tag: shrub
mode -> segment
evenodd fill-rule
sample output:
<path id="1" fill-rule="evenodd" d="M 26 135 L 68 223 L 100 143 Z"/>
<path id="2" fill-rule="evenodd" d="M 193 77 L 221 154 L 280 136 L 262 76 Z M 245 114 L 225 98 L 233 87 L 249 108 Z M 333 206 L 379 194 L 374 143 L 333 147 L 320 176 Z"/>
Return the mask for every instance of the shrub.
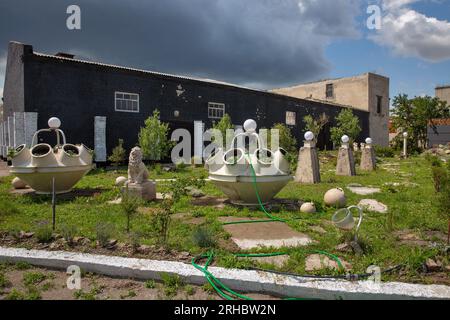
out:
<path id="1" fill-rule="evenodd" d="M 390 158 L 394 157 L 395 153 L 392 147 L 384 147 L 376 145 L 375 147 L 374 145 L 374 150 L 377 157 L 381 157 Z"/>
<path id="2" fill-rule="evenodd" d="M 142 237 L 141 233 L 135 232 L 130 232 L 128 236 L 129 241 L 134 251 L 137 251 L 140 245 L 141 245 L 141 241 Z"/>
<path id="3" fill-rule="evenodd" d="M 112 150 L 112 155 L 107 159 L 112 162 L 114 166 L 118 166 L 126 161 L 126 151 L 123 147 L 123 139 L 119 139 L 118 141 L 118 145 Z"/>
<path id="4" fill-rule="evenodd" d="M 139 136 L 139 144 L 143 152 L 145 159 L 155 161 L 161 160 L 165 158 L 168 154 L 170 150 L 173 145 L 173 142 L 169 140 L 168 136 L 169 130 L 169 124 L 160 121 L 160 114 L 158 110 L 155 110 L 152 116 L 148 118 L 145 122 L 145 126 L 140 129 Z"/>
<path id="5" fill-rule="evenodd" d="M 343 109 L 336 118 L 337 125 L 330 129 L 331 138 L 335 146 L 339 146 L 341 143 L 341 139 L 343 135 L 348 135 L 350 139 L 350 145 L 357 138 L 361 131 L 361 127 L 359 123 L 359 118 L 352 113 L 354 112 L 350 109 Z"/>
<path id="6" fill-rule="evenodd" d="M 38 242 L 43 243 L 50 243 L 53 237 L 53 231 L 51 225 L 46 221 L 44 221 L 39 223 L 35 234 L 37 238 Z"/>
<path id="7" fill-rule="evenodd" d="M 227 130 L 234 129 L 231 118 L 228 114 L 225 114 L 221 119 L 220 121 L 216 123 L 214 121 L 213 125 L 213 129 L 219 130 L 221 132 L 222 136 L 222 141 L 215 141 L 214 137 L 212 138 L 212 142 L 216 143 L 218 146 L 223 148 L 224 149 L 228 149 L 228 145 L 231 144 L 231 137 L 227 137 Z"/>
<path id="8" fill-rule="evenodd" d="M 99 222 L 96 226 L 96 238 L 99 243 L 102 247 L 106 247 L 109 243 L 109 242 L 113 235 L 114 231 L 114 226 L 110 223 L 103 222 Z"/>
<path id="9" fill-rule="evenodd" d="M 71 244 L 72 246 L 74 237 L 77 235 L 78 230 L 76 226 L 72 224 L 63 224 L 61 227 L 61 231 L 60 231 L 62 236 L 67 242 L 70 246 Z"/>
<path id="10" fill-rule="evenodd" d="M 202 248 L 211 248 L 216 246 L 216 241 L 215 237 L 213 233 L 209 228 L 203 227 L 199 227 L 194 230 L 192 236 L 194 244 Z"/>
<path id="11" fill-rule="evenodd" d="M 37 285 L 47 279 L 47 276 L 44 274 L 40 272 L 26 272 L 23 276 L 23 282 L 25 286 Z"/>

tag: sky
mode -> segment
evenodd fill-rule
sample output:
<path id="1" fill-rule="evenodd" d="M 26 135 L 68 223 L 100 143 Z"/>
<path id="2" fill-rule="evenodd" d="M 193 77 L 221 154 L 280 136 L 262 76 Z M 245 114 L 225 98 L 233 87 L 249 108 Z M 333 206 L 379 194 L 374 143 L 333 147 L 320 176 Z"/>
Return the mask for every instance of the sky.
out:
<path id="1" fill-rule="evenodd" d="M 45 0 L 34 1 L 18 0 L 0 0 L 0 96 L 2 96 L 8 44 L 11 40 L 33 45 L 34 51 L 46 53 L 69 52 L 83 59 L 175 74 L 206 78 L 229 82 L 260 89 L 277 88 L 321 79 L 351 76 L 372 71 L 391 78 L 391 98 L 401 93 L 411 96 L 433 95 L 436 85 L 450 84 L 450 0 L 216 0 Z M 81 10 L 81 30 L 69 30 L 66 25 L 68 5 L 77 4 Z M 375 28 L 369 28 L 373 11 L 367 12 L 368 6 L 379 8 L 380 24 Z"/>

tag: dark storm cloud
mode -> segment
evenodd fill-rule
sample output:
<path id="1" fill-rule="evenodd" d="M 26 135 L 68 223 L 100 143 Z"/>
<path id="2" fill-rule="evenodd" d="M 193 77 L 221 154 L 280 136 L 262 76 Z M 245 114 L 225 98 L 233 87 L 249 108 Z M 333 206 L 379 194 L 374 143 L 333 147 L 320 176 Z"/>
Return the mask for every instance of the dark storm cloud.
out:
<path id="1" fill-rule="evenodd" d="M 93 60 L 165 72 L 197 76 L 264 88 L 281 86 L 322 77 L 328 70 L 329 66 L 324 56 L 324 49 L 329 42 L 338 37 L 356 37 L 354 18 L 358 12 L 359 0 L 145 0 L 122 1 L 76 0 L 72 1 L 54 0 L 27 1 L 21 0 L 2 0 L 0 4 L 0 58 L 5 51 L 9 40 L 15 40 L 32 44 L 36 51 L 54 53 L 60 51 L 71 52 Z M 82 31 L 69 31 L 66 27 L 66 7 L 71 4 L 80 5 L 82 13 Z"/>

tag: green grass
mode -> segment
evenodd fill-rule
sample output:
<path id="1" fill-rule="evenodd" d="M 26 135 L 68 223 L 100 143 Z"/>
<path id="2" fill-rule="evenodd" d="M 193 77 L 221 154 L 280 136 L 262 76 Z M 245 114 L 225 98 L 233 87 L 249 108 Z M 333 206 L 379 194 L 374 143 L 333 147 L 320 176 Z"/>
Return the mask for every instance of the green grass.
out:
<path id="1" fill-rule="evenodd" d="M 367 267 L 374 264 L 384 268 L 403 263 L 408 276 L 414 277 L 421 273 L 421 264 L 429 257 L 433 257 L 439 254 L 439 249 L 402 244 L 397 241 L 393 233 L 398 230 L 411 229 L 420 234 L 431 230 L 447 233 L 448 213 L 442 212 L 438 207 L 438 195 L 434 189 L 430 164 L 419 156 L 402 161 L 388 158 L 379 165 L 394 164 L 395 174 L 381 167 L 375 172 L 368 173 L 358 171 L 357 177 L 339 177 L 334 174 L 333 159 L 321 164 L 322 183 L 315 185 L 301 185 L 291 182 L 280 193 L 277 197 L 316 202 L 319 209 L 318 214 L 304 214 L 297 212 L 278 212 L 273 215 L 285 218 L 302 218 L 288 223 L 294 229 L 308 234 L 318 242 L 306 247 L 283 249 L 290 254 L 290 259 L 281 271 L 304 273 L 304 259 L 312 250 L 324 250 L 336 254 L 353 265 L 353 272 L 358 273 L 365 272 Z M 96 226 L 100 223 L 109 223 L 115 227 L 113 238 L 126 243 L 130 238 L 126 231 L 126 218 L 119 205 L 111 205 L 106 202 L 118 198 L 119 190 L 113 186 L 115 179 L 120 175 L 126 176 L 126 168 L 115 171 L 96 170 L 84 177 L 76 187 L 76 190 L 89 190 L 89 195 L 73 197 L 57 196 L 57 233 L 61 233 L 62 226 L 75 225 L 78 235 L 96 240 Z M 364 255 L 359 256 L 349 253 L 337 253 L 334 247 L 343 242 L 345 235 L 328 223 L 335 209 L 322 206 L 324 192 L 335 187 L 342 187 L 346 192 L 348 205 L 357 204 L 361 199 L 368 198 L 375 199 L 387 205 L 389 209 L 389 214 L 366 213 L 360 232 L 360 237 L 364 244 L 366 251 Z M 1 179 L 0 188 L 0 208 L 10 208 L 4 212 L 0 211 L 0 231 L 24 230 L 36 232 L 39 228 L 39 223 L 43 221 L 51 221 L 51 198 L 47 196 L 16 196 L 9 193 L 11 177 Z M 218 220 L 220 216 L 254 217 L 265 218 L 264 214 L 258 210 L 242 209 L 227 206 L 222 209 L 205 206 L 193 206 L 189 197 L 185 197 L 172 208 L 177 213 L 187 213 L 188 217 L 201 217 L 205 219 L 205 225 L 217 241 L 218 265 L 244 268 L 255 264 L 250 260 L 236 258 L 220 246 L 221 240 L 225 241 L 229 237 Z M 168 245 L 171 250 L 187 251 L 194 255 L 204 251 L 204 241 L 198 241 L 198 226 L 185 223 L 179 219 L 172 219 L 170 227 Z M 158 242 L 151 225 L 151 214 L 140 212 L 133 217 L 132 230 L 140 235 L 140 244 L 153 245 Z M 158 179 L 169 179 L 178 177 L 195 176 L 200 177 L 207 174 L 204 168 L 181 168 L 176 172 L 150 171 L 150 177 Z M 382 192 L 368 196 L 360 196 L 352 193 L 344 188 L 350 183 L 355 183 L 382 188 Z M 223 193 L 208 181 L 202 190 L 206 195 L 223 197 Z M 409 183 L 410 187 L 390 187 L 383 185 L 387 182 Z M 323 235 L 312 231 L 309 227 L 320 225 L 327 232 Z M 167 191 L 167 182 L 158 182 L 158 192 Z M 149 202 L 143 205 L 150 209 L 159 209 L 159 203 Z M 262 249 L 257 252 L 270 252 L 275 250 Z"/>

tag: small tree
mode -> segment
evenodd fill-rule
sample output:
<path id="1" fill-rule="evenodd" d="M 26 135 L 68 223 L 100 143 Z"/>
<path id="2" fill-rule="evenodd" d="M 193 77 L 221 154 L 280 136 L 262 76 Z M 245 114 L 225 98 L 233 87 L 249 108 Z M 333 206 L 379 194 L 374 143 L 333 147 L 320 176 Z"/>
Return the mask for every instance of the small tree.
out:
<path id="1" fill-rule="evenodd" d="M 227 145 L 228 142 L 231 143 L 231 141 L 227 141 L 227 135 L 226 137 L 227 130 L 232 129 L 234 129 L 231 118 L 228 114 L 225 114 L 218 123 L 213 123 L 213 129 L 219 130 L 221 132 L 223 140 L 222 142 L 223 144 L 223 148 L 226 149 Z"/>
<path id="2" fill-rule="evenodd" d="M 126 158 L 126 151 L 123 147 L 123 139 L 119 139 L 118 141 L 118 145 L 114 148 L 111 155 L 108 159 L 110 161 L 111 161 L 114 166 L 119 166 L 119 165 L 124 163 Z"/>
<path id="3" fill-rule="evenodd" d="M 128 188 L 126 188 L 126 189 L 123 193 L 122 197 L 121 206 L 122 211 L 126 217 L 127 222 L 126 225 L 126 230 L 128 234 L 130 232 L 131 224 L 131 220 L 133 216 L 137 213 L 137 210 L 140 204 L 140 200 L 137 196 L 132 195 L 128 192 Z"/>
<path id="4" fill-rule="evenodd" d="M 336 127 L 330 128 L 331 138 L 335 146 L 340 145 L 340 142 L 343 135 L 349 136 L 350 140 L 350 144 L 353 143 L 360 133 L 361 131 L 361 127 L 359 123 L 359 118 L 352 113 L 354 112 L 350 109 L 343 109 L 336 118 L 336 123 L 337 123 Z"/>
<path id="5" fill-rule="evenodd" d="M 160 114 L 158 110 L 153 111 L 153 116 L 149 117 L 145 122 L 145 126 L 140 129 L 139 138 L 139 144 L 144 154 L 144 158 L 148 160 L 157 161 L 162 159 L 167 156 L 173 144 L 168 137 L 169 125 L 160 121 Z"/>
<path id="6" fill-rule="evenodd" d="M 437 127 L 433 124 L 433 120 L 439 118 L 445 118 L 450 116 L 450 110 L 446 103 L 436 98 L 427 96 L 423 97 L 416 97 L 410 100 L 406 94 L 402 94 L 395 97 L 393 101 L 393 118 L 393 125 L 396 130 L 400 132 L 408 132 L 408 149 L 412 151 L 418 151 L 427 146 L 427 130 L 429 125 L 434 131 Z M 403 142 L 401 135 L 399 135 L 396 142 L 397 146 L 401 146 Z"/>
<path id="7" fill-rule="evenodd" d="M 305 127 L 306 131 L 312 131 L 314 135 L 316 140 L 326 124 L 328 124 L 329 120 L 329 116 L 324 113 L 315 119 L 310 115 L 308 115 L 303 118 L 303 122 L 305 123 Z"/>

